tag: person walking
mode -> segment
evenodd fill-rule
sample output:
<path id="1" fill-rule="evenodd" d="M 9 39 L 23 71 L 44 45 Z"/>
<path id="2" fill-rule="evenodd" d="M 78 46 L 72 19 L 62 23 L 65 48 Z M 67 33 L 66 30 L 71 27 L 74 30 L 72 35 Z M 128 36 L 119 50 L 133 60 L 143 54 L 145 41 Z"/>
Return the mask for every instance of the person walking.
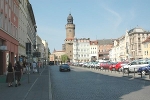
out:
<path id="1" fill-rule="evenodd" d="M 26 62 L 23 62 L 23 74 L 27 73 Z"/>
<path id="2" fill-rule="evenodd" d="M 8 83 L 8 87 L 13 87 L 13 84 L 12 84 L 14 81 L 14 69 L 11 62 L 10 61 L 7 69 L 6 83 Z"/>
<path id="3" fill-rule="evenodd" d="M 27 61 L 25 67 L 26 65 L 26 73 L 29 74 L 30 74 L 30 63 L 27 63 Z"/>
<path id="4" fill-rule="evenodd" d="M 33 73 L 37 72 L 36 64 L 35 60 L 32 64 L 32 67 Z"/>
<path id="5" fill-rule="evenodd" d="M 18 60 L 15 66 L 14 65 L 15 75 L 15 83 L 16 81 L 15 87 L 20 86 L 22 84 L 20 82 L 22 74 L 23 74 L 23 69 Z"/>

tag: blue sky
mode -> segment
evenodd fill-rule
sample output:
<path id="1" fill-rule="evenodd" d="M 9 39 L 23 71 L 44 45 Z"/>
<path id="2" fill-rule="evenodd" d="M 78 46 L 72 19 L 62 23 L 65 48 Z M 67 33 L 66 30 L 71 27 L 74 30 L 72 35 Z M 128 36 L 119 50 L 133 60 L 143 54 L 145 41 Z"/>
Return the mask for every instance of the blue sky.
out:
<path id="1" fill-rule="evenodd" d="M 29 0 L 32 5 L 37 26 L 37 33 L 42 39 L 47 41 L 51 52 L 53 52 L 54 48 L 57 50 L 62 50 L 62 45 L 64 42 L 65 37 L 66 39 L 66 31 L 65 26 L 67 23 L 67 18 L 70 12 L 71 12 L 72 15 L 74 19 L 75 29 L 75 37 L 78 38 L 90 38 L 91 40 L 102 39 L 114 39 L 119 38 L 119 37 L 124 35 L 126 31 L 136 27 L 140 27 L 147 31 L 150 31 L 150 0 Z"/>

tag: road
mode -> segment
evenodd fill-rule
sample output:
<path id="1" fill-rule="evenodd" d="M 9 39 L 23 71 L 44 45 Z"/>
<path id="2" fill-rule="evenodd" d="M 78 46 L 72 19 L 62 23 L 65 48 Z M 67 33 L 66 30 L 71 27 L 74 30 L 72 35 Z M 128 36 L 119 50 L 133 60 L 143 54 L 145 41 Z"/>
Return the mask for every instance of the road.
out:
<path id="1" fill-rule="evenodd" d="M 59 67 L 57 66 L 51 66 L 50 69 L 51 80 L 52 86 L 52 94 L 53 100 L 148 100 L 150 97 L 149 92 L 150 94 L 150 81 L 138 79 L 133 79 L 126 77 L 119 77 L 111 76 L 111 73 L 109 72 L 104 72 L 108 74 L 101 74 L 100 72 L 96 71 L 92 71 L 88 69 L 84 68 L 76 67 L 71 67 L 71 72 L 59 72 Z"/>

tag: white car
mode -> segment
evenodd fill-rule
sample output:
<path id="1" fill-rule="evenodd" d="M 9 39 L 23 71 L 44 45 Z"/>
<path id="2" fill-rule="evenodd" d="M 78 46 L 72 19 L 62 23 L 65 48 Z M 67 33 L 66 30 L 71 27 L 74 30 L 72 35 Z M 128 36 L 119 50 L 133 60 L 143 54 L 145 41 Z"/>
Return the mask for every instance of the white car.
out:
<path id="1" fill-rule="evenodd" d="M 139 60 L 135 60 L 130 63 L 128 63 L 128 64 L 123 66 L 122 69 L 123 71 L 124 69 L 124 73 L 134 72 L 138 72 L 136 71 L 141 67 L 142 67 L 146 66 L 150 64 L 150 59 L 137 59 Z"/>

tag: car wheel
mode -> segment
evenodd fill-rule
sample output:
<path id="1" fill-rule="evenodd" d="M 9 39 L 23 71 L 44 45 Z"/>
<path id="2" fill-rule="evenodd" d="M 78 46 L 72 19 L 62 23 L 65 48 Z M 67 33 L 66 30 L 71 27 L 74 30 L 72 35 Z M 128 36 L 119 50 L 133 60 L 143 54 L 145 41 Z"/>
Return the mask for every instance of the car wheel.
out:
<path id="1" fill-rule="evenodd" d="M 127 74 L 129 73 L 128 69 L 124 69 L 124 73 Z"/>
<path id="2" fill-rule="evenodd" d="M 142 74 L 145 75 L 147 73 L 144 71 L 142 71 Z"/>
<path id="3" fill-rule="evenodd" d="M 61 72 L 63 70 L 58 70 Z"/>

